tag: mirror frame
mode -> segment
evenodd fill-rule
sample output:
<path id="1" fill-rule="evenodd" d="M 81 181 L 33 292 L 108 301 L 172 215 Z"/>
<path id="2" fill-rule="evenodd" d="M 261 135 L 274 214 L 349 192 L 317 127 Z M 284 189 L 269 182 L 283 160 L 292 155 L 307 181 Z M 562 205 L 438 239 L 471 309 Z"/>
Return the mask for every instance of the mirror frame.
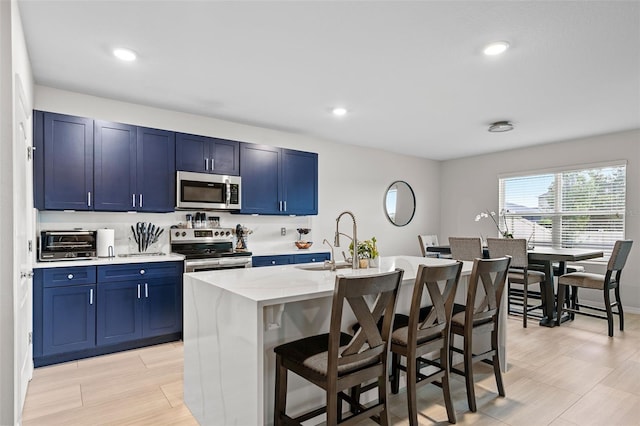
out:
<path id="1" fill-rule="evenodd" d="M 387 218 L 394 226 L 401 227 L 408 225 L 412 220 L 415 215 L 416 207 L 416 199 L 415 194 L 411 186 L 406 181 L 400 180 L 396 180 L 389 185 L 386 190 L 384 194 L 383 201 L 383 209 Z M 398 184 L 404 184 L 408 188 L 413 199 L 413 209 L 411 215 L 405 223 L 399 224 L 395 222 L 391 218 L 387 209 L 387 198 L 389 191 L 393 186 Z"/>

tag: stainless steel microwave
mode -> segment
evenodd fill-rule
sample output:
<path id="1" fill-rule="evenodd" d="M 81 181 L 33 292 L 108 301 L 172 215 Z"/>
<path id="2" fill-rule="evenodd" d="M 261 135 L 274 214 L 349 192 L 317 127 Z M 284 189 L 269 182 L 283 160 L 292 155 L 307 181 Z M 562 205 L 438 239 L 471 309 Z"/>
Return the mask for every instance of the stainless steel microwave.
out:
<path id="1" fill-rule="evenodd" d="M 241 208 L 241 195 L 240 191 L 241 177 L 237 176 L 220 175 L 179 171 L 177 173 L 177 185 L 176 208 L 181 209 L 238 210 Z"/>

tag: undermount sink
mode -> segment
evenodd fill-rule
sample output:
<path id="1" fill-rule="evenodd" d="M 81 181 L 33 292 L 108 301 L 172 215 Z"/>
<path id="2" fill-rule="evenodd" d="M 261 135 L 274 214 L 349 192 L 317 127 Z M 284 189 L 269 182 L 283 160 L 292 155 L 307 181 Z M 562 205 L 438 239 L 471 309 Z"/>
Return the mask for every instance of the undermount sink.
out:
<path id="1" fill-rule="evenodd" d="M 331 271 L 331 264 L 315 263 L 316 264 L 298 265 L 297 268 L 310 271 Z M 341 269 L 351 268 L 353 266 L 349 263 L 345 262 L 337 262 L 335 266 L 336 270 Z"/>

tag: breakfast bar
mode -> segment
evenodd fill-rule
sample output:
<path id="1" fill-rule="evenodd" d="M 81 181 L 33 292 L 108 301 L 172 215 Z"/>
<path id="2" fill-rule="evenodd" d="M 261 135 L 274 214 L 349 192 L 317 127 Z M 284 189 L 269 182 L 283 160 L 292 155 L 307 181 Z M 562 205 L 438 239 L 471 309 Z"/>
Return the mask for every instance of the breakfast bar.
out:
<path id="1" fill-rule="evenodd" d="M 450 264 L 453 260 L 405 256 L 381 257 L 378 268 L 352 270 L 348 268 L 331 271 L 317 264 L 309 264 L 188 273 L 184 275 L 184 401 L 196 419 L 203 425 L 260 425 L 272 423 L 275 358 L 273 348 L 281 343 L 327 331 L 336 274 L 364 275 L 402 268 L 405 272 L 398 303 L 398 311 L 407 311 L 414 281 L 420 264 L 433 265 Z M 288 407 L 293 410 L 324 401 L 322 390 L 290 376 Z M 460 281 L 457 301 L 464 303 L 466 278 Z M 462 276 L 471 274 L 472 262 L 464 262 Z M 501 351 L 504 356 L 504 334 L 501 338 Z M 344 324 L 346 330 L 352 324 Z"/>

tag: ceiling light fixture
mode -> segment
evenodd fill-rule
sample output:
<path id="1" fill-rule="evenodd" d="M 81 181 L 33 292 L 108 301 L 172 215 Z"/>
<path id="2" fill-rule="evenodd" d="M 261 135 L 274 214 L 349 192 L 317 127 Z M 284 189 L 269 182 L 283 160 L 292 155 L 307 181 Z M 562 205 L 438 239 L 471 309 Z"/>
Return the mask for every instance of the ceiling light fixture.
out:
<path id="1" fill-rule="evenodd" d="M 129 62 L 136 60 L 137 56 L 136 53 L 129 49 L 121 48 L 117 48 L 113 50 L 114 57 L 115 56 L 121 60 Z"/>
<path id="2" fill-rule="evenodd" d="M 347 114 L 347 109 L 343 107 L 336 107 L 332 109 L 332 114 L 339 117 L 343 116 Z"/>
<path id="3" fill-rule="evenodd" d="M 505 132 L 513 130 L 514 127 L 513 124 L 508 121 L 499 121 L 491 124 L 488 129 L 489 132 Z"/>
<path id="4" fill-rule="evenodd" d="M 499 42 L 494 42 L 489 44 L 484 48 L 483 52 L 484 54 L 489 56 L 493 56 L 501 54 L 506 51 L 509 47 L 510 46 L 508 42 L 504 41 L 497 41 Z"/>

